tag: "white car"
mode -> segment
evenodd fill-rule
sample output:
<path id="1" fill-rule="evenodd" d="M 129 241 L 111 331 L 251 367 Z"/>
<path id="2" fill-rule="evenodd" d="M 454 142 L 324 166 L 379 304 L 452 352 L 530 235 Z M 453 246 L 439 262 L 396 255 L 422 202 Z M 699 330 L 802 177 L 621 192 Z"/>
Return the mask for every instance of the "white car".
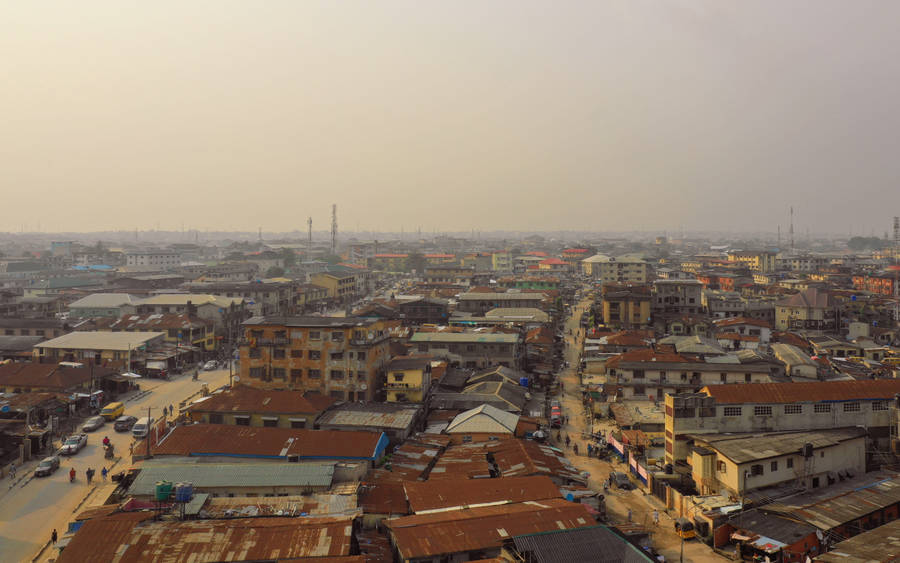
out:
<path id="1" fill-rule="evenodd" d="M 63 444 L 59 451 L 59 455 L 74 455 L 84 447 L 87 443 L 88 438 L 87 434 L 76 434 L 69 436 Z"/>
<path id="2" fill-rule="evenodd" d="M 217 362 L 213 360 L 210 360 L 204 364 L 202 369 L 205 371 L 211 371 L 216 369 L 217 367 Z"/>

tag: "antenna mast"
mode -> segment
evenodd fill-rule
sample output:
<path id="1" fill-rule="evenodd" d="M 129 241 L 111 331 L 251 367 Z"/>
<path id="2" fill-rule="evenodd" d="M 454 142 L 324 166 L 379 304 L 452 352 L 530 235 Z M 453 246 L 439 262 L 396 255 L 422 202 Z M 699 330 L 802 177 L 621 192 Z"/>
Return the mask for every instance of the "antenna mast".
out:
<path id="1" fill-rule="evenodd" d="M 338 230 L 337 217 L 337 208 L 336 204 L 333 204 L 332 209 L 331 241 L 331 251 L 332 255 L 336 254 L 336 242 Z"/>
<path id="2" fill-rule="evenodd" d="M 306 261 L 311 261 L 312 243 L 312 219 L 310 215 L 307 222 L 308 228 L 307 251 Z"/>
<path id="3" fill-rule="evenodd" d="M 790 208 L 790 226 L 789 230 L 790 240 L 790 245 L 792 254 L 794 250 L 794 234 L 793 217 L 794 211 L 792 205 Z"/>

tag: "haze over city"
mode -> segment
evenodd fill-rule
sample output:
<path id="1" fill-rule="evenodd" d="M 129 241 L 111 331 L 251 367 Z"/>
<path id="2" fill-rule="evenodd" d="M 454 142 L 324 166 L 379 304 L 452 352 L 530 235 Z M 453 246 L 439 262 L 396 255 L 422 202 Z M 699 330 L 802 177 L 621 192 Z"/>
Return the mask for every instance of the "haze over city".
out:
<path id="1" fill-rule="evenodd" d="M 315 215 L 318 228 L 327 229 L 331 203 L 339 204 L 343 231 L 579 230 L 774 230 L 787 227 L 789 206 L 795 206 L 798 231 L 882 234 L 900 203 L 896 100 L 900 98 L 896 30 L 900 5 L 887 2 L 775 2 L 725 3 L 711 0 L 663 2 L 490 2 L 461 7 L 453 3 L 210 2 L 121 4 L 116 2 L 58 3 L 8 2 L 0 10 L 0 72 L 3 76 L 0 150 L 5 214 L 0 229 L 85 232 L 115 229 L 305 230 L 305 217 Z"/>

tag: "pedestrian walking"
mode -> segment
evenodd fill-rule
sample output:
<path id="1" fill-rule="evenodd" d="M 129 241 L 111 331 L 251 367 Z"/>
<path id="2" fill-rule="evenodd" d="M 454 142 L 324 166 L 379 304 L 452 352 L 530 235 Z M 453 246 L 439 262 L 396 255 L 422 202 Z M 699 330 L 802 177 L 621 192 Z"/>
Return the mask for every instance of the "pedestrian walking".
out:
<path id="1" fill-rule="evenodd" d="M 578 455 L 578 450 L 579 452 L 578 446 L 576 443 L 573 447 L 574 454 L 577 455 Z"/>
<path id="2" fill-rule="evenodd" d="M 629 507 L 627 511 L 627 520 L 629 523 L 632 522 L 633 516 L 632 509 Z"/>
<path id="3" fill-rule="evenodd" d="M 55 545 L 58 539 L 58 534 L 56 529 L 53 529 L 51 533 L 51 543 Z"/>
<path id="4" fill-rule="evenodd" d="M 570 438 L 567 434 L 565 438 L 565 442 L 567 449 L 570 445 Z"/>
<path id="5" fill-rule="evenodd" d="M 16 467 L 15 463 L 12 463 L 10 466 L 10 476 L 11 478 L 15 478 L 16 474 Z"/>
<path id="6" fill-rule="evenodd" d="M 101 471 L 101 474 L 103 481 L 107 481 L 108 469 L 104 466 Z"/>
<path id="7" fill-rule="evenodd" d="M 654 525 L 658 527 L 659 525 L 659 511 L 655 509 L 652 514 Z"/>
<path id="8" fill-rule="evenodd" d="M 170 404 L 168 408 L 169 412 L 169 416 L 172 416 L 174 413 L 174 409 L 172 404 Z"/>
<path id="9" fill-rule="evenodd" d="M 95 471 L 91 468 L 86 469 L 86 474 L 87 484 L 91 484 Z"/>
<path id="10" fill-rule="evenodd" d="M 592 451 L 592 445 L 589 443 L 588 442 L 587 449 L 587 453 L 588 457 L 591 457 Z"/>

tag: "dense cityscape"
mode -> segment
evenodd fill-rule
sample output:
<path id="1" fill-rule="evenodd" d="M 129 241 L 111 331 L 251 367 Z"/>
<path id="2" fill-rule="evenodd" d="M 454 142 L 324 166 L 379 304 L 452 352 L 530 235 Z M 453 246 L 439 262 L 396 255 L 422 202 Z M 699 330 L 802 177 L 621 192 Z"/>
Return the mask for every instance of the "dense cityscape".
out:
<path id="1" fill-rule="evenodd" d="M 879 237 L 799 237 L 790 223 L 776 233 L 732 236 L 577 233 L 376 234 L 340 233 L 334 206 L 331 231 L 283 234 L 118 233 L 74 234 L 68 240 L 34 232 L 0 236 L 0 445 L 5 521 L 0 524 L 0 548 L 6 560 L 68 561 L 557 561 L 560 553 L 579 561 L 717 560 L 747 557 L 780 561 L 888 561 L 900 503 L 900 445 L 899 218 Z"/>

